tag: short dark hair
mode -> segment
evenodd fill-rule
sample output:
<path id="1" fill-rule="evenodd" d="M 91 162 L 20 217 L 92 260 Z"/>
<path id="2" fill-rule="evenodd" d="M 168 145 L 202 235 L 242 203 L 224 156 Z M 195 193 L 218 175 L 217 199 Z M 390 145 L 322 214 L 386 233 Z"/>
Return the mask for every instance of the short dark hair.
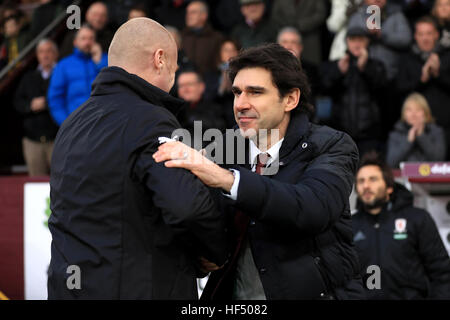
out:
<path id="1" fill-rule="evenodd" d="M 271 73 L 273 84 L 277 87 L 281 98 L 296 88 L 300 88 L 301 97 L 297 107 L 291 112 L 303 112 L 312 117 L 315 108 L 310 104 L 310 97 L 311 91 L 307 76 L 304 72 L 299 59 L 295 57 L 292 53 L 276 43 L 271 43 L 249 48 L 240 52 L 237 56 L 231 59 L 228 74 L 232 83 L 240 70 L 247 68 L 255 68 L 259 67 L 265 69 Z"/>
<path id="2" fill-rule="evenodd" d="M 200 82 L 205 82 L 203 77 L 198 71 L 193 68 L 187 68 L 183 69 L 178 73 L 177 78 L 178 78 L 183 74 L 191 73 L 196 75 L 197 81 Z"/>
<path id="3" fill-rule="evenodd" d="M 147 6 L 142 2 L 138 2 L 140 3 L 137 3 L 128 10 L 128 14 L 129 13 L 134 10 L 137 11 L 143 12 L 145 15 L 146 16 L 148 17 L 148 13 Z"/>
<path id="4" fill-rule="evenodd" d="M 433 25 L 433 26 L 438 32 L 439 28 L 437 22 L 433 17 L 429 16 L 423 16 L 417 20 L 414 25 L 415 25 L 415 29 L 416 28 L 418 24 L 423 23 L 427 23 Z"/>
<path id="5" fill-rule="evenodd" d="M 382 173 L 382 175 L 387 187 L 394 187 L 395 182 L 394 180 L 394 176 L 392 172 L 392 169 L 387 165 L 385 161 L 383 161 L 377 152 L 373 151 L 372 151 L 364 154 L 364 155 L 360 161 L 357 173 L 357 175 L 361 168 L 371 165 L 379 167 L 379 168 Z"/>

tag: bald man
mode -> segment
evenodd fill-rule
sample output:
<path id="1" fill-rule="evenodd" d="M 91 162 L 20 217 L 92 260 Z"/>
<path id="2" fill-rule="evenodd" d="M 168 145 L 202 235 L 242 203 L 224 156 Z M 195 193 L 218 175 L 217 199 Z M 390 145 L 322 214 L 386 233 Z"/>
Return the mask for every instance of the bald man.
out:
<path id="1" fill-rule="evenodd" d="M 197 299 L 196 277 L 206 275 L 196 266 L 200 256 L 222 266 L 226 259 L 224 223 L 206 187 L 188 171 L 169 169 L 153 160 L 152 155 L 158 148 L 160 138 L 169 138 L 179 125 L 173 113 L 182 105 L 182 101 L 174 98 L 167 93 L 172 87 L 176 70 L 177 50 L 175 42 L 165 28 L 149 18 L 135 18 L 122 25 L 115 34 L 108 52 L 108 67 L 102 70 L 94 82 L 91 96 L 85 104 L 70 115 L 60 128 L 55 142 L 51 171 L 51 216 L 48 223 L 53 239 L 51 249 L 52 256 L 49 270 L 48 299 Z"/>

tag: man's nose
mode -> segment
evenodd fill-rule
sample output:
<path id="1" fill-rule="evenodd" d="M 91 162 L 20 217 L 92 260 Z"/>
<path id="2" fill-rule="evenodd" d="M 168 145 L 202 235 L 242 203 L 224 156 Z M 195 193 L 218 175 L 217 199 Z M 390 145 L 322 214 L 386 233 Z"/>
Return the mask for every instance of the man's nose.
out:
<path id="1" fill-rule="evenodd" d="M 243 93 L 241 93 L 238 98 L 237 96 L 235 99 L 235 107 L 237 111 L 242 111 L 250 108 L 250 104 L 245 94 Z"/>

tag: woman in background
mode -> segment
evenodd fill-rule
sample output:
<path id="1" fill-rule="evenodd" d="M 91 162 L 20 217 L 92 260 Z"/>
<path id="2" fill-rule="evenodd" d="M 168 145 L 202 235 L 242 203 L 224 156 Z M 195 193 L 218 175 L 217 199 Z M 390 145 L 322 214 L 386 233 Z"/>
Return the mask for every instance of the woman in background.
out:
<path id="1" fill-rule="evenodd" d="M 406 99 L 403 105 L 401 119 L 396 124 L 393 131 L 390 133 L 388 141 L 387 160 L 388 165 L 394 168 L 398 168 L 400 163 L 404 161 L 442 161 L 445 159 L 446 145 L 443 129 L 435 124 L 428 103 L 423 95 L 416 93 L 412 93 Z"/>
<path id="2" fill-rule="evenodd" d="M 221 105 L 226 123 L 226 128 L 233 128 L 236 124 L 233 111 L 233 104 L 234 96 L 231 91 L 232 84 L 227 75 L 229 60 L 238 54 L 240 47 L 238 43 L 231 39 L 225 39 L 220 46 L 217 59 L 217 68 L 216 70 L 205 75 L 205 82 L 206 84 L 205 99 L 212 100 Z"/>

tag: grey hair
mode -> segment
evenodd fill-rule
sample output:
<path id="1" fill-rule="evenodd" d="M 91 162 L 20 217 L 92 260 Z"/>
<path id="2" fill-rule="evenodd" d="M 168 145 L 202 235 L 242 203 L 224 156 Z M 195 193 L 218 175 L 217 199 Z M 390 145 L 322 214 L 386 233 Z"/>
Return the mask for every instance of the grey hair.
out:
<path id="1" fill-rule="evenodd" d="M 295 27 L 288 26 L 283 28 L 279 31 L 277 38 L 277 42 L 279 43 L 281 36 L 285 33 L 292 33 L 296 34 L 299 38 L 299 43 L 302 44 L 302 37 L 300 33 Z"/>
<path id="2" fill-rule="evenodd" d="M 58 53 L 59 51 L 57 46 L 55 42 L 52 40 L 48 38 L 44 38 L 40 40 L 36 46 L 36 50 L 42 45 L 46 43 L 50 43 L 52 47 L 58 55 Z"/>

